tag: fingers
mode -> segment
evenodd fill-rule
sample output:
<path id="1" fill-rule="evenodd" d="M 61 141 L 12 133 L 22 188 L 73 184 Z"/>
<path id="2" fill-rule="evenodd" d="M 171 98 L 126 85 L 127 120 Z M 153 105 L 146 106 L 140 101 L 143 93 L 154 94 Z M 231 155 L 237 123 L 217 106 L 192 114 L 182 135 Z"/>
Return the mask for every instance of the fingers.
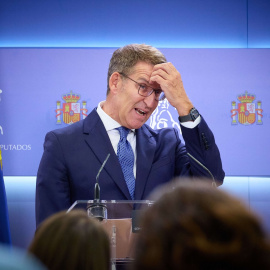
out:
<path id="1" fill-rule="evenodd" d="M 180 73 L 177 70 L 173 65 L 173 64 L 169 62 L 167 63 L 159 64 L 154 66 L 149 81 L 150 85 L 152 83 L 156 83 L 160 85 L 161 89 L 165 92 L 168 90 L 173 92 L 173 88 L 178 88 L 179 86 L 181 87 L 182 82 Z"/>
<path id="2" fill-rule="evenodd" d="M 187 95 L 184 88 L 181 76 L 177 69 L 176 69 L 172 63 L 168 62 L 168 63 L 159 64 L 154 66 L 148 83 L 155 83 L 159 84 L 161 89 L 163 90 L 165 94 L 167 99 L 171 105 L 177 109 L 179 115 L 185 115 L 189 113 L 189 108 L 192 104 Z"/>
<path id="3" fill-rule="evenodd" d="M 181 81 L 181 76 L 177 69 L 176 69 L 172 63 L 168 62 L 168 63 L 159 64 L 154 66 L 150 79 L 149 83 L 156 82 L 159 84 L 167 80 L 172 82 L 172 81 L 176 82 L 177 81 Z"/>
<path id="4" fill-rule="evenodd" d="M 165 63 L 161 64 L 158 64 L 153 67 L 152 76 L 158 75 L 159 76 L 163 78 L 163 79 L 167 79 L 169 74 L 173 73 L 172 72 L 172 64 L 170 63 Z"/>
<path id="5" fill-rule="evenodd" d="M 169 76 L 169 75 L 165 70 L 161 69 L 157 69 L 153 71 L 150 78 L 150 84 L 152 81 L 156 81 L 154 80 L 152 79 L 154 78 L 160 78 L 164 80 L 167 80 Z"/>
<path id="6" fill-rule="evenodd" d="M 170 73 L 171 70 L 175 69 L 174 65 L 170 62 L 168 62 L 166 63 L 158 64 L 154 66 L 153 71 L 160 69 L 161 69 L 167 72 L 168 73 Z"/>

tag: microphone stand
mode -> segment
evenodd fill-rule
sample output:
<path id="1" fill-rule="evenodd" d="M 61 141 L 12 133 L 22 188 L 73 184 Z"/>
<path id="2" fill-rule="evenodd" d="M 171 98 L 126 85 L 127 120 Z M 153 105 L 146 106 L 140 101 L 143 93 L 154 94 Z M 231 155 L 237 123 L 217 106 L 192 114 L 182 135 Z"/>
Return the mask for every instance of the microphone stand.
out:
<path id="1" fill-rule="evenodd" d="M 206 167 L 193 156 L 189 153 L 187 151 L 187 155 L 191 158 L 205 170 L 208 172 L 211 177 L 212 181 L 212 185 L 214 188 L 218 188 L 217 187 L 216 181 L 213 175 L 207 167 Z"/>
<path id="2" fill-rule="evenodd" d="M 102 221 L 105 219 L 107 219 L 107 208 L 105 204 L 100 203 L 100 191 L 99 180 L 99 176 L 105 165 L 107 161 L 110 156 L 110 152 L 107 156 L 98 172 L 97 176 L 96 177 L 96 182 L 94 190 L 94 200 L 93 204 L 89 205 L 87 208 L 87 210 L 88 216 L 96 218 L 100 221 Z"/>

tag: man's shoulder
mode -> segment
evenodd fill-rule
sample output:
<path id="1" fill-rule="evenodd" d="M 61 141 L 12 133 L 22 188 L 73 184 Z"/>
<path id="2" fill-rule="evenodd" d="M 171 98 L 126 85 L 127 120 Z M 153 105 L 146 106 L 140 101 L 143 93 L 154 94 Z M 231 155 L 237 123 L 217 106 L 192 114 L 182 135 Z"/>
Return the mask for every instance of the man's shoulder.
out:
<path id="1" fill-rule="evenodd" d="M 95 112 L 95 108 L 86 118 L 74 123 L 69 125 L 65 127 L 58 128 L 51 131 L 48 133 L 53 133 L 60 136 L 63 135 L 70 135 L 79 133 L 83 133 L 85 129 L 89 126 L 89 123 L 94 122 L 92 121 L 96 118 L 98 119 L 96 111 Z"/>
<path id="2" fill-rule="evenodd" d="M 62 128 L 55 129 L 49 132 L 50 133 L 55 133 L 53 134 L 58 135 L 71 134 L 75 132 L 75 133 L 79 131 L 82 131 L 83 125 L 84 120 L 81 120 L 65 127 L 60 127 Z"/>
<path id="3" fill-rule="evenodd" d="M 168 137 L 177 135 L 178 137 L 178 133 L 177 129 L 170 127 L 158 129 L 154 129 L 149 126 L 150 125 L 145 124 L 142 126 L 142 130 L 143 132 L 151 134 L 154 137 Z"/>

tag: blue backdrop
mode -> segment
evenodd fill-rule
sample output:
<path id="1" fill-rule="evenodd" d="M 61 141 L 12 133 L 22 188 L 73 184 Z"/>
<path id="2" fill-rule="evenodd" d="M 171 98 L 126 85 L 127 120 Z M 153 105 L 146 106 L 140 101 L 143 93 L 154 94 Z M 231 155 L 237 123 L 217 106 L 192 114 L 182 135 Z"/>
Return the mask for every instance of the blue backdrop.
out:
<path id="1" fill-rule="evenodd" d="M 182 74 L 185 87 L 195 105 L 205 117 L 213 131 L 220 149 L 226 174 L 235 176 L 227 176 L 221 188 L 228 190 L 241 198 L 262 217 L 265 225 L 270 233 L 270 203 L 269 144 L 267 137 L 269 130 L 269 96 L 270 0 L 141 0 L 133 1 L 119 0 L 115 1 L 105 0 L 96 1 L 92 0 L 2 0 L 0 4 L 0 48 L 0 91 L 0 144 L 3 156 L 3 171 L 7 194 L 12 241 L 14 245 L 26 248 L 34 235 L 35 227 L 35 177 L 42 151 L 42 146 L 45 134 L 49 130 L 65 126 L 63 115 L 67 105 L 62 96 L 72 91 L 80 96 L 79 102 L 73 102 L 74 117 L 78 117 L 77 110 L 82 108 L 84 100 L 89 112 L 101 100 L 105 98 L 106 76 L 109 59 L 114 48 L 130 43 L 147 43 L 162 49 L 169 60 L 175 64 Z M 176 125 L 175 111 L 164 102 L 148 123 L 158 128 L 167 125 Z M 256 121 L 249 125 L 239 124 L 238 112 L 243 116 L 242 107 L 237 97 L 245 93 L 254 95 L 254 101 L 244 103 L 250 122 Z M 258 101 L 261 101 L 262 125 L 258 125 Z M 60 124 L 56 123 L 57 101 L 60 101 Z M 234 113 L 237 125 L 232 125 L 232 117 Z M 231 113 L 233 100 L 235 111 Z M 73 47 L 73 49 L 54 49 L 59 48 Z M 255 174 L 261 177 L 251 177 Z"/>
<path id="2" fill-rule="evenodd" d="M 2 91 L 0 108 L 2 135 L 1 145 L 5 166 L 4 175 L 35 176 L 42 153 L 42 145 L 46 132 L 66 125 L 84 118 L 100 101 L 105 99 L 106 87 L 106 76 L 109 62 L 113 49 L 16 49 L 0 49 L 0 83 Z M 269 78 L 270 70 L 270 51 L 261 49 L 161 49 L 169 61 L 173 62 L 176 67 L 181 73 L 185 88 L 191 100 L 205 118 L 213 131 L 220 149 L 226 175 L 245 176 L 259 176 L 270 175 L 269 161 L 270 143 L 269 139 L 270 127 L 270 116 L 269 112 L 270 104 Z M 176 111 L 165 101 L 160 104 L 155 112 L 148 122 L 154 129 L 173 125 L 179 129 Z M 70 96 L 74 95 L 72 100 Z"/>

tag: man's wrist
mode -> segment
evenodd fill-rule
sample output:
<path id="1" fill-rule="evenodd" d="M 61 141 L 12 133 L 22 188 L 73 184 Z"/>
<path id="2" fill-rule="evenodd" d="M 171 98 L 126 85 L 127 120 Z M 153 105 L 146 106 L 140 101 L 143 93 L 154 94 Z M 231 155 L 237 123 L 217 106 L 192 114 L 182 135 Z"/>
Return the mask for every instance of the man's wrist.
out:
<path id="1" fill-rule="evenodd" d="M 179 116 L 178 118 L 181 124 L 182 123 L 190 121 L 194 122 L 200 115 L 198 111 L 194 106 L 190 111 L 188 115 L 183 116 Z"/>

